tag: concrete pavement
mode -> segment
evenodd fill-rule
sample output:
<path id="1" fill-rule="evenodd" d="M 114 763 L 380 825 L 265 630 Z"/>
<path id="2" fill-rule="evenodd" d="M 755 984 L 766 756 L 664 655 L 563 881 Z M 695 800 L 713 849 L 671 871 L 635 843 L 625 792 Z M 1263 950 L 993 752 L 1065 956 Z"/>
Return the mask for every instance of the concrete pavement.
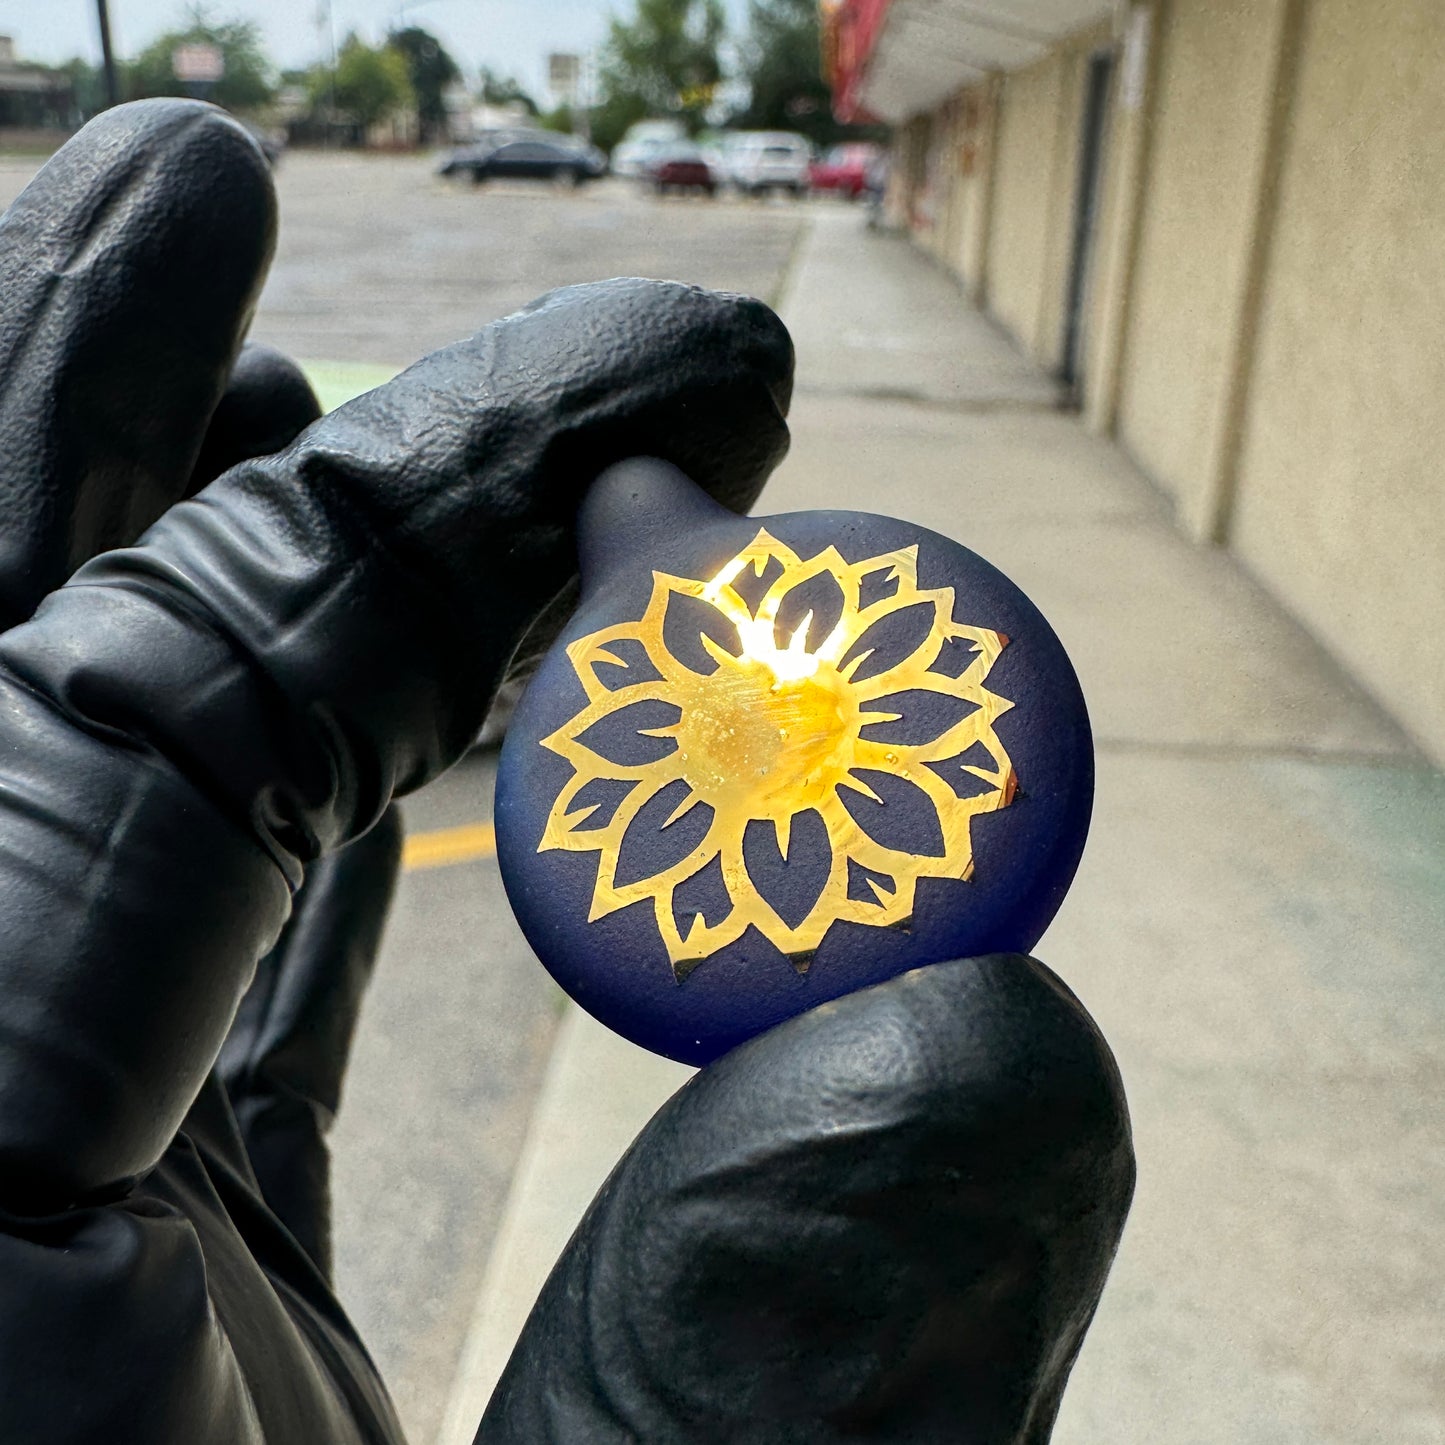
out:
<path id="1" fill-rule="evenodd" d="M 1118 450 L 1056 410 L 1056 390 L 903 241 L 867 232 L 856 213 L 817 208 L 782 304 L 799 350 L 794 451 L 767 494 L 767 511 L 823 506 L 891 511 L 953 535 L 1002 567 L 1033 595 L 1072 651 L 1098 737 L 1099 786 L 1090 844 L 1069 900 L 1037 951 L 1079 992 L 1113 1043 L 1130 1094 L 1140 1166 L 1139 1190 L 1118 1263 L 1063 1404 L 1057 1445 L 1436 1445 L 1445 1440 L 1445 1348 L 1440 1277 L 1445 1251 L 1445 1157 L 1439 1127 L 1445 1009 L 1445 778 L 1421 761 L 1399 730 L 1228 556 L 1191 545 L 1174 528 L 1161 497 Z M 530 1129 L 438 1445 L 465 1443 L 548 1266 L 617 1151 L 685 1075 L 613 1039 L 569 1007 Z"/>

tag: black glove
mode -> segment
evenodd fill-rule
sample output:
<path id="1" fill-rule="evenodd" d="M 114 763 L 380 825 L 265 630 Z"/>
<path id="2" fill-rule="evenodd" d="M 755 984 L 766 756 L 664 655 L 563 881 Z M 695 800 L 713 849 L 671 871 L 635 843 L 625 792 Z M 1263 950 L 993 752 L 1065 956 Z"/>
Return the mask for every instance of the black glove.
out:
<path id="1" fill-rule="evenodd" d="M 0 230 L 0 630 L 24 619 L 85 560 L 108 548 L 127 545 L 183 495 L 209 422 L 228 378 L 275 245 L 276 210 L 269 169 L 249 135 L 212 108 L 182 102 L 123 107 L 87 126 L 83 140 L 64 147 L 5 212 Z"/>
<path id="2" fill-rule="evenodd" d="M 0 643 L 0 1276 L 17 1294 L 0 1314 L 0 1390 L 13 1419 L 52 1420 L 57 1359 L 75 1400 L 64 1419 L 100 1421 L 113 1438 L 270 1441 L 361 1438 L 361 1416 L 386 1417 L 335 1319 L 269 1292 L 221 1228 L 195 1235 L 132 1188 L 168 1144 L 215 1058 L 255 961 L 276 938 L 307 861 L 364 833 L 396 793 L 418 785 L 460 756 L 520 635 L 572 574 L 571 513 L 590 475 L 626 455 L 662 455 L 734 505 L 746 505 L 783 452 L 791 354 L 784 332 L 761 304 L 636 280 L 561 291 L 314 425 L 281 456 L 242 464 L 169 512 L 131 550 L 99 556 Z M 1121 1225 L 1133 1174 L 1122 1098 L 1107 1050 L 1075 1001 L 1030 960 L 987 959 L 929 969 L 798 1018 L 715 1065 L 671 1103 L 620 1167 L 550 1283 L 483 1429 L 483 1438 L 522 1441 L 1043 1440 Z M 18 618 L 95 548 L 121 544 L 189 486 L 270 246 L 270 196 L 252 143 L 216 110 L 158 102 L 111 112 L 63 151 L 0 224 L 0 436 L 15 444 L 4 479 L 29 536 L 0 557 L 0 595 Z M 148 272 L 147 255 L 190 258 Z M 137 343 L 148 316 L 164 334 Z"/>
<path id="3" fill-rule="evenodd" d="M 1126 1216 L 1135 1177 L 1128 1119 L 1119 1075 L 1104 1040 L 1075 997 L 1039 962 L 1002 954 L 929 967 L 814 1009 L 753 1040 L 704 1070 L 658 1113 L 604 1186 L 544 1289 L 476 1437 L 487 1445 L 614 1445 L 641 1440 L 653 1445 L 806 1445 L 866 1441 L 964 1445 L 1038 1445 L 1048 1439 L 1064 1385 L 1100 1295 Z"/>
<path id="4" fill-rule="evenodd" d="M 746 507 L 785 450 L 792 349 L 782 325 L 762 303 L 669 283 L 618 281 L 563 290 L 416 365 L 393 382 L 314 424 L 281 456 L 244 463 L 165 514 L 135 547 L 96 558 L 0 642 L 0 753 L 10 784 L 0 795 L 0 835 L 26 863 L 0 892 L 7 942 L 0 970 L 0 1204 L 32 1210 L 114 1192 L 156 1160 L 209 1070 L 254 963 L 276 937 L 307 861 L 367 831 L 394 795 L 421 785 L 462 755 L 518 637 L 574 573 L 573 511 L 592 474 L 628 454 L 655 453 L 686 467 L 725 502 Z M 34 237 L 62 231 L 94 270 L 128 265 L 129 247 L 161 248 L 186 194 L 226 195 L 214 162 L 265 177 L 251 141 L 219 111 L 174 101 L 119 108 L 88 128 L 31 185 L 0 226 L 12 273 L 43 272 Z M 186 318 L 184 333 L 227 342 L 197 353 L 210 369 L 205 398 L 155 396 L 150 427 L 187 443 L 137 444 L 127 483 L 176 497 L 185 490 L 255 289 L 250 279 L 189 298 L 211 321 Z M 111 337 L 81 304 L 12 314 L 5 291 L 0 335 L 26 333 L 9 354 L 65 358 L 75 329 L 96 326 L 88 366 L 102 377 L 112 351 L 129 358 L 129 316 Z M 48 390 L 42 373 L 0 399 L 26 405 L 0 427 L 64 439 L 75 419 L 47 411 L 47 397 L 67 397 L 64 370 Z M 58 440 L 46 492 L 86 495 Z M 270 210 L 258 204 L 257 261 L 268 253 Z M 229 227 L 235 218 L 208 200 L 196 212 Z M 94 430 L 84 461 L 104 454 L 104 432 Z M 209 169 L 198 168 L 185 146 L 208 148 Z"/>
<path id="5" fill-rule="evenodd" d="M 212 415 L 185 491 L 189 497 L 237 464 L 280 452 L 321 415 L 321 408 L 307 377 L 296 363 L 272 347 L 249 340 L 242 348 L 230 372 L 224 392 Z"/>

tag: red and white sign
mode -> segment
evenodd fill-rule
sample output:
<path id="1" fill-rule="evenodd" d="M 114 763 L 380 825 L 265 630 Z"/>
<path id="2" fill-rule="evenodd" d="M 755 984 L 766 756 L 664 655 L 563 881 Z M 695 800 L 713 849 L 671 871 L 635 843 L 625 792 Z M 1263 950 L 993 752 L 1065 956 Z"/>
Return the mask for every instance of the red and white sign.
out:
<path id="1" fill-rule="evenodd" d="M 223 54 L 218 46 L 207 43 L 190 43 L 177 46 L 172 52 L 171 61 L 174 77 L 184 82 L 211 83 L 221 80 L 225 70 Z"/>

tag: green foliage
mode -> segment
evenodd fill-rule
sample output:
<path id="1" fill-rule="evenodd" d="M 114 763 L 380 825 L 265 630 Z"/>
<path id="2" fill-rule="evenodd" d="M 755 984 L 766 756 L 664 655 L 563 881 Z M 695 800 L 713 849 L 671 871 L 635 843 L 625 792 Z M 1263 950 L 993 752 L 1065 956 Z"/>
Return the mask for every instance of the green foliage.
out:
<path id="1" fill-rule="evenodd" d="M 863 139 L 877 136 L 877 130 L 843 126 L 832 117 L 830 89 L 822 74 L 820 25 L 817 0 L 750 0 L 748 38 L 743 48 L 744 74 L 752 92 L 748 106 L 732 119 L 737 126 L 748 129 L 787 130 L 802 133 L 821 146 L 849 138 Z"/>
<path id="2" fill-rule="evenodd" d="M 387 46 L 371 47 L 353 33 L 347 37 L 338 54 L 334 78 L 323 66 L 312 73 L 311 92 L 313 104 L 319 107 L 333 101 L 337 110 L 345 114 L 363 131 L 381 121 L 397 110 L 413 106 L 414 98 L 406 61 L 400 52 Z"/>
<path id="3" fill-rule="evenodd" d="M 594 143 L 609 152 L 619 143 L 631 125 L 654 114 L 645 101 L 635 94 L 618 93 L 609 95 L 593 110 L 591 118 L 591 131 Z"/>
<path id="4" fill-rule="evenodd" d="M 575 115 L 572 107 L 564 103 L 539 117 L 540 127 L 551 131 L 566 134 L 575 133 Z"/>
<path id="5" fill-rule="evenodd" d="M 435 139 L 445 134 L 447 117 L 444 95 L 447 88 L 461 77 L 459 68 L 437 38 L 421 27 L 410 26 L 390 34 L 386 45 L 403 57 L 414 99 L 419 131 L 424 139 Z"/>
<path id="6" fill-rule="evenodd" d="M 613 19 L 599 69 L 602 100 L 593 118 L 593 133 L 598 144 L 610 149 L 630 124 L 650 116 L 677 118 L 693 133 L 701 127 L 723 74 L 718 51 L 726 27 L 720 0 L 635 0 L 635 14 L 631 20 Z"/>
<path id="7" fill-rule="evenodd" d="M 108 100 L 102 68 L 81 58 L 74 58 L 64 63 L 60 68 L 70 79 L 74 106 L 80 120 L 88 120 L 107 107 Z"/>
<path id="8" fill-rule="evenodd" d="M 249 21 L 215 22 L 208 19 L 203 10 L 196 9 L 189 27 L 161 35 L 126 68 L 122 90 L 132 98 L 197 95 L 232 110 L 253 110 L 268 103 L 274 94 L 271 65 L 263 50 L 259 24 Z M 198 86 L 177 80 L 172 69 L 172 54 L 180 44 L 213 44 L 220 50 L 224 63 L 224 75 L 216 83 Z"/>
<path id="9" fill-rule="evenodd" d="M 484 103 L 499 106 L 519 103 L 532 115 L 539 114 L 539 107 L 533 98 L 522 89 L 518 81 L 513 77 L 500 75 L 484 66 L 480 73 L 479 97 Z"/>

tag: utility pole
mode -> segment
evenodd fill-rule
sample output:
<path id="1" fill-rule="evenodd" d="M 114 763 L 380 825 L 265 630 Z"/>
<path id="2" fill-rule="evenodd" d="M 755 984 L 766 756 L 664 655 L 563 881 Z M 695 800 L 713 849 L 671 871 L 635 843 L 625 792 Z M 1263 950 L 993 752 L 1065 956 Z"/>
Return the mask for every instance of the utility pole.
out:
<path id="1" fill-rule="evenodd" d="M 334 19 L 331 0 L 319 0 L 315 17 L 318 30 L 319 43 L 328 61 L 328 89 L 327 108 L 323 126 L 323 146 L 329 150 L 332 143 L 332 129 L 336 105 L 336 90 L 337 52 Z"/>
<path id="2" fill-rule="evenodd" d="M 105 87 L 108 106 L 114 106 L 120 103 L 119 87 L 111 38 L 107 0 L 97 0 L 97 8 Z"/>

